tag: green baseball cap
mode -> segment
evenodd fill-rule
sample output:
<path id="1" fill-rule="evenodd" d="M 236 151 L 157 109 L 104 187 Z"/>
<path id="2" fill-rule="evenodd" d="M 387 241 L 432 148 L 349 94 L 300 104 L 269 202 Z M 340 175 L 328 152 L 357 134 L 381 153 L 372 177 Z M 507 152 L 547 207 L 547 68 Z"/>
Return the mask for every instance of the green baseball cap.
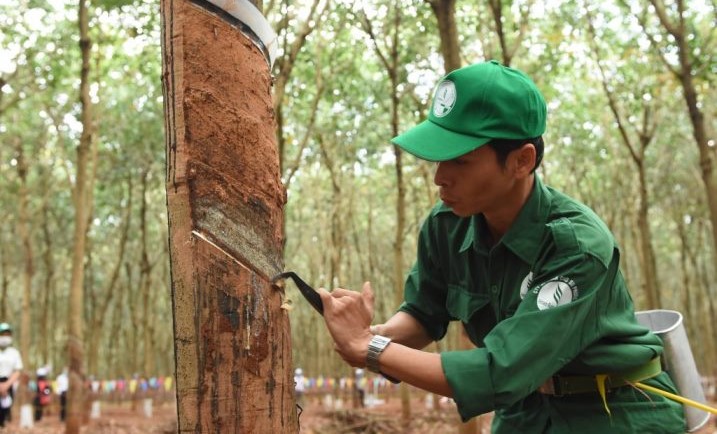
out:
<path id="1" fill-rule="evenodd" d="M 9 323 L 3 322 L 1 323 L 0 324 L 0 333 L 10 331 L 11 333 L 12 329 L 12 328 Z"/>
<path id="2" fill-rule="evenodd" d="M 431 161 L 443 161 L 452 159 L 472 151 L 494 139 L 528 139 L 540 136 L 545 132 L 547 111 L 545 100 L 533 81 L 521 71 L 503 65 L 494 60 L 467 66 L 453 71 L 441 79 L 436 88 L 428 119 L 390 141 L 419 158 Z"/>

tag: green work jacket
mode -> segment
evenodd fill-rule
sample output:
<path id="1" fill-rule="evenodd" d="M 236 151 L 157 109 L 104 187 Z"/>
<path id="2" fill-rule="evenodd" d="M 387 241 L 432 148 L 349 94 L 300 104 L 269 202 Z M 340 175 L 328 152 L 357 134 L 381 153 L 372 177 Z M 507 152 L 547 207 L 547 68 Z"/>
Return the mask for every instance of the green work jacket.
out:
<path id="1" fill-rule="evenodd" d="M 582 434 L 590 432 L 685 432 L 681 407 L 658 396 L 630 390 L 608 394 L 607 401 L 612 416 L 608 415 L 598 393 L 556 397 L 535 392 L 552 375 L 592 375 L 624 371 L 641 365 L 662 354 L 661 339 L 636 322 L 631 298 L 619 269 L 619 250 L 609 229 L 588 207 L 543 184 L 536 174 L 532 193 L 513 224 L 501 239 L 492 246 L 483 215 L 459 218 L 444 204 L 438 203 L 423 224 L 419 238 L 417 259 L 406 281 L 404 302 L 400 308 L 417 319 L 434 340 L 444 337 L 449 321 L 461 321 L 476 349 L 441 353 L 442 366 L 463 421 L 495 409 L 493 433 L 570 432 L 579 428 Z M 660 430 L 634 431 L 654 419 Z M 666 375 L 661 374 L 660 380 L 673 392 L 674 387 Z M 624 431 L 612 429 L 617 425 L 629 425 Z M 622 413 L 623 402 L 631 411 Z"/>

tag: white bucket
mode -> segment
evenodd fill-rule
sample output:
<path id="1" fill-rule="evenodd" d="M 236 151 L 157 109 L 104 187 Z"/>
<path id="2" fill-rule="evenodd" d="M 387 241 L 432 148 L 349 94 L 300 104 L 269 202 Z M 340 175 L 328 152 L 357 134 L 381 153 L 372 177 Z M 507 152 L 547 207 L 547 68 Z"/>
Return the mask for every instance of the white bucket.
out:
<path id="1" fill-rule="evenodd" d="M 636 317 L 639 323 L 648 328 L 662 339 L 664 344 L 664 350 L 662 360 L 663 369 L 668 372 L 675 384 L 681 396 L 706 405 L 706 400 L 694 359 L 684 327 L 682 314 L 676 311 L 668 310 L 650 310 L 646 311 L 636 312 Z M 688 432 L 696 431 L 706 424 L 710 416 L 708 412 L 684 404 L 684 410 L 687 424 Z"/>

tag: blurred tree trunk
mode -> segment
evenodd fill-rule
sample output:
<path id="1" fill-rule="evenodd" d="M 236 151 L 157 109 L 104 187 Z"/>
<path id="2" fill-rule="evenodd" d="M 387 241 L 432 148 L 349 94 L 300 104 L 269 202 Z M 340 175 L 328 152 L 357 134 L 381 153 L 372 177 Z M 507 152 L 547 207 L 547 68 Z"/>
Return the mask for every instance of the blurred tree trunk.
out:
<path id="1" fill-rule="evenodd" d="M 6 248 L 8 244 L 4 239 L 0 239 L 0 318 L 4 319 L 9 318 L 8 293 L 10 282 L 8 270 L 9 270 L 9 265 L 8 256 Z M 3 115 L 8 107 L 15 103 L 6 104 L 4 100 L 5 96 L 5 92 L 0 92 L 0 115 Z M 0 73 L 0 89 L 8 84 L 8 80 Z M 5 215 L 0 216 L 5 219 Z"/>
<path id="2" fill-rule="evenodd" d="M 57 356 L 54 350 L 51 346 L 54 341 L 54 329 L 58 326 L 55 305 L 54 307 L 56 285 L 55 280 L 55 264 L 53 254 L 53 243 L 50 226 L 49 194 L 52 194 L 52 188 L 46 184 L 43 189 L 45 191 L 41 211 L 41 222 L 40 227 L 44 249 L 42 255 L 42 261 L 44 269 L 44 273 L 41 286 L 41 299 L 42 313 L 39 319 L 39 326 L 40 350 L 41 360 L 48 362 L 52 362 L 53 366 L 61 367 L 54 360 Z M 40 176 L 43 183 L 50 182 L 49 174 L 46 173 Z"/>
<path id="3" fill-rule="evenodd" d="M 109 277 L 106 284 L 102 290 L 97 294 L 92 293 L 90 296 L 93 308 L 90 311 L 90 325 L 87 338 L 88 346 L 87 368 L 89 373 L 93 375 L 98 375 L 100 371 L 99 369 L 100 343 L 103 337 L 107 335 L 104 329 L 105 324 L 110 325 L 109 321 L 107 321 L 107 312 L 112 301 L 117 294 L 117 286 L 125 256 L 126 248 L 129 238 L 129 231 L 131 222 L 132 202 L 132 178 L 128 176 L 128 192 L 127 203 L 122 221 L 121 233 L 114 265 L 109 273 Z M 109 336 L 117 336 L 110 333 Z M 109 345 L 111 349 L 115 345 Z"/>
<path id="4" fill-rule="evenodd" d="M 342 205 L 342 193 L 338 175 L 337 175 L 333 160 L 329 154 L 323 137 L 320 134 L 317 139 L 324 165 L 329 173 L 332 187 L 331 212 L 330 219 L 330 236 L 331 242 L 328 250 L 329 258 L 329 285 L 332 289 L 337 286 L 341 272 L 342 259 L 345 241 L 344 230 L 344 225 L 341 219 L 342 212 L 345 208 Z"/>
<path id="5" fill-rule="evenodd" d="M 154 317 L 152 314 L 152 271 L 154 265 L 149 260 L 148 242 L 147 211 L 147 186 L 149 173 L 147 169 L 142 170 L 141 183 L 140 212 L 139 214 L 140 226 L 140 241 L 141 245 L 140 262 L 140 294 L 142 298 L 141 321 L 141 330 L 143 354 L 141 370 L 142 374 L 147 378 L 153 374 L 153 368 L 154 352 L 152 346 L 152 327 Z"/>
<path id="6" fill-rule="evenodd" d="M 597 44 L 597 37 L 590 12 L 587 13 L 589 34 L 588 42 L 595 56 L 601 79 L 601 83 L 623 144 L 627 149 L 637 171 L 639 204 L 637 211 L 637 225 L 639 233 L 639 250 L 640 254 L 643 292 L 646 296 L 646 309 L 659 309 L 662 305 L 660 295 L 661 294 L 656 259 L 649 222 L 649 199 L 647 189 L 647 180 L 645 164 L 647 149 L 654 137 L 657 123 L 654 119 L 650 102 L 643 101 L 641 122 L 639 126 L 632 125 L 630 118 L 635 116 L 634 110 L 628 110 L 630 116 L 624 116 L 617 100 L 614 90 L 615 86 L 610 83 L 602 62 L 602 55 Z M 627 129 L 627 125 L 631 126 L 638 138 L 637 143 L 633 141 Z M 629 95 L 642 95 L 646 93 L 644 89 L 628 90 Z"/>
<path id="7" fill-rule="evenodd" d="M 131 283 L 127 289 L 128 308 L 131 327 L 127 329 L 123 327 L 129 348 L 139 348 L 139 335 L 141 327 L 141 318 L 142 310 L 140 297 L 142 292 L 142 282 L 140 277 L 135 277 L 135 273 L 133 264 L 126 264 L 128 280 Z M 139 361 L 139 355 L 138 351 L 124 352 L 127 356 L 127 366 L 130 371 L 130 375 L 138 374 L 140 370 Z M 140 261 L 139 259 L 141 269 L 141 258 Z"/>
<path id="8" fill-rule="evenodd" d="M 698 236 L 694 243 L 696 247 L 684 249 L 692 269 L 692 275 L 697 283 L 680 289 L 684 292 L 694 296 L 694 304 L 697 308 L 691 317 L 686 314 L 685 316 L 692 325 L 688 330 L 698 334 L 698 338 L 690 341 L 703 343 L 697 347 L 697 351 L 702 353 L 701 359 L 705 375 L 717 376 L 717 343 L 710 337 L 715 335 L 715 322 L 717 318 L 715 314 L 714 297 L 710 295 L 709 289 L 712 284 L 710 274 L 708 270 L 712 262 L 707 255 L 699 255 L 703 251 L 702 246 L 710 243 L 703 238 L 704 233 L 708 238 L 709 226 L 705 224 L 696 224 Z M 705 291 L 692 291 L 692 289 L 700 286 L 708 289 Z M 679 218 L 684 219 L 682 212 Z"/>
<path id="9" fill-rule="evenodd" d="M 712 266 L 717 270 L 717 178 L 714 167 L 717 150 L 710 144 L 712 140 L 708 134 L 705 114 L 702 109 L 704 103 L 699 100 L 710 100 L 708 95 L 700 96 L 694 79 L 701 75 L 709 76 L 713 74 L 710 70 L 711 64 L 696 57 L 713 51 L 708 42 L 704 42 L 704 47 L 695 46 L 689 41 L 710 41 L 708 34 L 699 39 L 694 33 L 699 31 L 694 24 L 685 20 L 688 19 L 684 0 L 677 0 L 674 5 L 666 6 L 663 0 L 649 0 L 653 12 L 667 34 L 662 40 L 673 46 L 667 49 L 646 29 L 645 34 L 649 37 L 655 50 L 662 60 L 664 65 L 675 77 L 681 85 L 685 102 L 692 127 L 693 136 L 699 151 L 699 162 L 707 199 L 711 224 L 712 244 Z M 664 56 L 671 49 L 676 49 L 679 65 L 675 66 Z M 644 16 L 637 16 L 644 29 L 646 27 Z M 708 89 L 709 77 L 702 88 Z"/>
<path id="10" fill-rule="evenodd" d="M 9 287 L 8 260 L 8 255 L 6 249 L 6 242 L 0 242 L 0 275 L 2 276 L 0 282 L 0 317 L 4 318 L 8 318 L 8 291 Z"/>
<path id="11" fill-rule="evenodd" d="M 399 48 L 400 44 L 399 37 L 402 19 L 401 8 L 393 4 L 392 22 L 390 24 L 391 33 L 387 36 L 387 47 L 379 47 L 378 41 L 371 24 L 364 14 L 364 28 L 373 41 L 376 52 L 388 75 L 391 86 L 391 134 L 394 138 L 399 132 L 399 118 L 400 98 L 399 91 L 400 77 Z M 406 222 L 406 187 L 404 179 L 403 154 L 401 148 L 396 145 L 392 145 L 395 159 L 394 168 L 396 179 L 396 224 L 393 245 L 393 266 L 394 300 L 397 307 L 403 300 L 403 286 L 405 278 L 404 251 L 403 247 L 404 243 Z M 402 382 L 400 386 L 400 391 L 402 407 L 402 417 L 405 422 L 411 422 L 411 400 L 409 385 Z"/>
<path id="12" fill-rule="evenodd" d="M 112 312 L 111 319 L 108 319 L 110 330 L 110 336 L 114 337 L 114 341 L 118 343 L 122 342 L 122 332 L 125 315 L 124 308 L 129 305 L 125 303 L 125 295 L 128 291 L 126 283 L 119 285 L 116 297 L 117 302 L 114 304 L 114 308 Z M 126 379 L 129 373 L 127 370 L 129 366 L 126 362 L 126 351 L 121 351 L 120 345 L 109 345 L 107 352 L 107 357 L 109 365 L 109 374 L 114 378 L 118 378 L 121 376 Z M 131 282 L 128 278 L 126 282 Z"/>
<path id="13" fill-rule="evenodd" d="M 495 28 L 495 33 L 498 38 L 500 46 L 503 65 L 510 66 L 513 58 L 522 45 L 522 41 L 528 29 L 528 23 L 533 0 L 529 0 L 525 3 L 521 2 L 514 3 L 513 0 L 508 0 L 504 6 L 503 0 L 489 0 L 488 4 L 491 10 Z M 517 22 L 512 22 L 511 18 L 512 14 L 503 14 L 504 8 L 511 10 L 517 4 L 520 14 L 520 20 Z M 512 45 L 510 42 L 511 37 L 507 33 L 506 29 L 514 29 L 517 33 L 513 36 Z"/>
<path id="14" fill-rule="evenodd" d="M 179 432 L 298 432 L 298 421 L 293 398 L 293 381 L 288 316 L 281 307 L 283 294 L 270 284 L 271 277 L 282 270 L 282 210 L 286 195 L 280 183 L 269 65 L 254 36 L 242 33 L 231 16 L 188 0 L 162 0 L 162 39 L 167 155 L 167 194 L 174 324 Z"/>
<path id="15" fill-rule="evenodd" d="M 455 19 L 455 6 L 456 0 L 426 0 L 429 4 L 437 20 L 437 24 L 440 38 L 440 49 L 444 62 L 444 66 L 446 73 L 452 71 L 461 67 L 460 48 L 458 41 L 458 32 Z"/>
<path id="16" fill-rule="evenodd" d="M 82 131 L 77 149 L 76 176 L 72 193 L 75 211 L 73 237 L 74 241 L 68 313 L 68 340 L 69 384 L 66 421 L 66 434 L 78 434 L 83 421 L 84 401 L 84 344 L 83 325 L 84 311 L 83 294 L 85 247 L 92 203 L 92 164 L 97 150 L 93 138 L 94 130 L 89 78 L 90 67 L 91 43 L 89 35 L 89 19 L 87 0 L 79 0 L 78 24 L 80 33 L 79 44 L 81 51 L 80 98 Z"/>
<path id="17" fill-rule="evenodd" d="M 321 20 L 329 4 L 329 0 L 324 3 L 323 8 L 319 11 L 320 0 L 314 0 L 308 12 L 301 25 L 295 26 L 299 31 L 292 31 L 293 24 L 290 24 L 293 18 L 282 14 L 282 19 L 275 28 L 278 34 L 283 34 L 285 38 L 291 36 L 292 40 L 284 39 L 283 44 L 284 54 L 274 64 L 274 82 L 273 107 L 276 118 L 277 126 L 276 133 L 278 145 L 280 162 L 280 169 L 283 174 L 285 167 L 285 153 L 286 143 L 284 129 L 283 105 L 285 98 L 287 84 L 290 78 L 298 56 L 301 50 L 306 43 L 307 37 L 314 31 L 320 27 Z M 311 124 L 305 126 L 307 130 L 306 137 L 311 133 L 314 119 L 312 118 Z M 305 141 L 298 152 L 297 161 L 297 167 L 304 146 Z M 317 91 L 316 101 L 317 105 L 322 91 Z M 320 69 L 317 65 L 317 76 L 320 76 Z"/>
<path id="18" fill-rule="evenodd" d="M 460 50 L 457 38 L 457 31 L 455 19 L 455 0 L 430 0 L 429 2 L 438 22 L 439 36 L 441 40 L 441 50 L 444 62 L 444 69 L 446 74 L 461 67 Z M 458 430 L 460 434 L 477 434 L 479 417 L 475 417 L 464 423 L 458 421 Z M 467 350 L 475 347 L 468 337 L 464 327 L 461 327 L 458 336 L 458 346 L 460 349 Z"/>
<path id="19" fill-rule="evenodd" d="M 33 253 L 31 236 L 28 187 L 27 183 L 28 171 L 28 166 L 23 147 L 18 136 L 15 145 L 15 149 L 17 157 L 17 170 L 19 181 L 18 227 L 17 231 L 22 247 L 22 254 L 24 266 L 23 277 L 22 308 L 21 312 L 19 348 L 24 361 L 25 372 L 29 372 L 31 340 L 33 335 L 31 320 L 33 311 L 31 307 L 32 291 L 32 281 L 34 273 Z M 21 375 L 17 396 L 18 408 L 31 403 L 28 395 L 28 375 Z"/>

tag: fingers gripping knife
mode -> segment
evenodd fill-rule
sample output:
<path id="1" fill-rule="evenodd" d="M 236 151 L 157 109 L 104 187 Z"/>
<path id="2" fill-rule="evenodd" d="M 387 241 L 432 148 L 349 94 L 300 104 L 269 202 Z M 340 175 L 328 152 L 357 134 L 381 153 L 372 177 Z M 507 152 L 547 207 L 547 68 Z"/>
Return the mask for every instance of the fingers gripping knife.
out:
<path id="1" fill-rule="evenodd" d="M 288 278 L 292 279 L 303 296 L 319 314 L 323 315 L 323 303 L 318 292 L 303 280 L 295 273 L 291 271 L 287 271 L 274 276 L 271 280 L 272 285 L 275 287 L 282 288 L 283 286 L 282 281 Z M 392 377 L 382 374 L 385 378 L 394 383 L 399 383 L 400 381 Z"/>

